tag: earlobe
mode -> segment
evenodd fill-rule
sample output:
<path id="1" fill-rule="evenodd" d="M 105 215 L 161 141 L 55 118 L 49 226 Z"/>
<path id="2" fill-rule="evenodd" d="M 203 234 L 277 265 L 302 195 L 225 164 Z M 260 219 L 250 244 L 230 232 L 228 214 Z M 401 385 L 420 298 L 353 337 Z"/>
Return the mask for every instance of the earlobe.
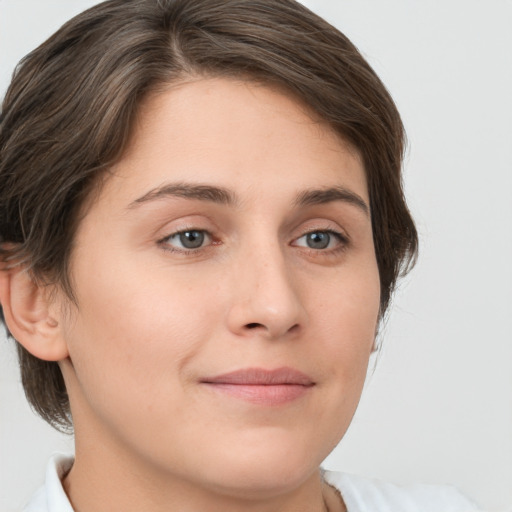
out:
<path id="1" fill-rule="evenodd" d="M 26 269 L 19 266 L 9 268 L 0 268 L 0 301 L 7 326 L 12 335 L 27 350 L 37 358 L 49 361 L 58 361 L 68 357 L 67 346 L 62 335 L 62 331 L 58 316 L 53 314 L 49 294 L 47 288 L 37 284 Z"/>

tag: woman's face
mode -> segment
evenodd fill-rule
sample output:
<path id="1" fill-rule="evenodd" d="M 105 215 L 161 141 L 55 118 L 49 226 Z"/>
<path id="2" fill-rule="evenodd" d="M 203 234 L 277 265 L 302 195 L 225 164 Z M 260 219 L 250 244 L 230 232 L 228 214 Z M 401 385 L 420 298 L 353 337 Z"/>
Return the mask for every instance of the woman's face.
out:
<path id="1" fill-rule="evenodd" d="M 152 96 L 143 104 L 131 145 L 87 210 L 78 230 L 71 260 L 71 277 L 79 307 L 60 319 L 70 358 L 62 364 L 70 394 L 77 436 L 77 453 L 87 453 L 87 445 L 101 446 L 104 461 L 112 454 L 205 488 L 265 491 L 298 485 L 310 476 L 345 433 L 359 400 L 376 329 L 380 292 L 372 235 L 366 179 L 359 156 L 325 125 L 311 119 L 306 108 L 283 93 L 261 85 L 224 79 L 201 79 Z"/>

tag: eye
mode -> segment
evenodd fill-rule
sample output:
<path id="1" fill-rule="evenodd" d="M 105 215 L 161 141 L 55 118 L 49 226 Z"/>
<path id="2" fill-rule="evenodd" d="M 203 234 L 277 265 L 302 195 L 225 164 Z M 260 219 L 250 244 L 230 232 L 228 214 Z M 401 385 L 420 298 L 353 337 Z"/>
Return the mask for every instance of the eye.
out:
<path id="1" fill-rule="evenodd" d="M 211 236 L 207 231 L 203 230 L 189 229 L 172 234 L 162 239 L 160 243 L 170 246 L 172 249 L 183 250 L 191 250 L 198 249 L 211 242 Z"/>
<path id="2" fill-rule="evenodd" d="M 318 230 L 307 233 L 294 241 L 294 245 L 311 249 L 319 250 L 332 249 L 336 248 L 346 242 L 345 237 L 339 233 L 329 230 Z"/>

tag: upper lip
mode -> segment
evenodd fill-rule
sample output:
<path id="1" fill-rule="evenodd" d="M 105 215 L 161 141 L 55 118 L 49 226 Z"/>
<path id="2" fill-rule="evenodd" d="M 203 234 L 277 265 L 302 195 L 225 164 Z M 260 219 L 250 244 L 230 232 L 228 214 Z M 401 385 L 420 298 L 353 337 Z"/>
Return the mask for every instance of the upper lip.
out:
<path id="1" fill-rule="evenodd" d="M 293 368 L 287 367 L 268 370 L 261 368 L 246 368 L 223 374 L 201 379 L 202 383 L 219 384 L 244 385 L 294 385 L 311 386 L 315 384 L 313 380 L 305 374 Z"/>

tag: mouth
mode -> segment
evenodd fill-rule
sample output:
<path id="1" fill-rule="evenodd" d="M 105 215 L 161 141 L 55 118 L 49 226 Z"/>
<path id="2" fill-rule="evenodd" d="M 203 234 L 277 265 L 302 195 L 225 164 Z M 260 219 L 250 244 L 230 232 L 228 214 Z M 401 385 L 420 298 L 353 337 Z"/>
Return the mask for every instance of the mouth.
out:
<path id="1" fill-rule="evenodd" d="M 294 401 L 304 396 L 315 386 L 315 382 L 307 375 L 297 370 L 287 367 L 284 367 L 272 370 L 257 368 L 248 368 L 212 377 L 203 378 L 200 383 L 217 392 L 258 405 L 275 406 L 283 405 Z"/>

